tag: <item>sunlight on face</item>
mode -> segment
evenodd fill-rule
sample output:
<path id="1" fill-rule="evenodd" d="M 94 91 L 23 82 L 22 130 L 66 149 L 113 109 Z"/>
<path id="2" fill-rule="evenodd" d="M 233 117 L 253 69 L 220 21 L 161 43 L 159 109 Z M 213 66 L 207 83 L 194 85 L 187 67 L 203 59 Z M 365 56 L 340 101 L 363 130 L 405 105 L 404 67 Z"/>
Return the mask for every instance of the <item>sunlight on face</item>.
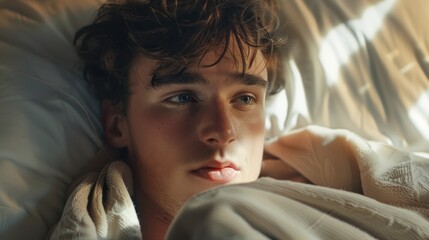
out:
<path id="1" fill-rule="evenodd" d="M 252 62 L 250 55 L 243 75 L 243 66 L 234 61 L 233 55 L 240 60 L 237 50 L 233 48 L 216 65 L 210 66 L 219 59 L 219 54 L 214 51 L 206 53 L 199 65 L 190 66 L 179 75 L 160 74 L 152 87 L 151 80 L 153 76 L 149 74 L 156 66 L 156 62 L 145 57 L 138 57 L 130 71 L 131 94 L 126 116 L 127 136 L 126 146 L 130 155 L 130 162 L 135 176 L 136 196 L 142 200 L 145 208 L 158 209 L 167 217 L 173 217 L 182 204 L 194 194 L 221 185 L 254 181 L 260 173 L 264 141 L 264 113 L 267 82 L 266 62 L 261 52 L 255 52 Z"/>

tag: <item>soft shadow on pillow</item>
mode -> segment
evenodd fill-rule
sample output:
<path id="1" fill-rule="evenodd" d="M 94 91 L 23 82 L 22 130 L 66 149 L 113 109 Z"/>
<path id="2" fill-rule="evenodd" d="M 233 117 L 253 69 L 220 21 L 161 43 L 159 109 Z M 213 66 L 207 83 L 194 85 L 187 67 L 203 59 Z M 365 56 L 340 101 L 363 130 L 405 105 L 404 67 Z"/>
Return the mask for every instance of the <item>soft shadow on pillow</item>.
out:
<path id="1" fill-rule="evenodd" d="M 98 5 L 97 1 L 53 0 L 28 0 L 24 1 L 0 1 L 0 184 L 0 239 L 41 239 L 60 216 L 66 199 L 67 188 L 86 168 L 100 164 L 89 161 L 101 145 L 101 128 L 98 118 L 99 111 L 97 102 L 88 92 L 79 67 L 79 62 L 72 43 L 74 32 L 81 26 L 90 21 L 94 15 Z"/>

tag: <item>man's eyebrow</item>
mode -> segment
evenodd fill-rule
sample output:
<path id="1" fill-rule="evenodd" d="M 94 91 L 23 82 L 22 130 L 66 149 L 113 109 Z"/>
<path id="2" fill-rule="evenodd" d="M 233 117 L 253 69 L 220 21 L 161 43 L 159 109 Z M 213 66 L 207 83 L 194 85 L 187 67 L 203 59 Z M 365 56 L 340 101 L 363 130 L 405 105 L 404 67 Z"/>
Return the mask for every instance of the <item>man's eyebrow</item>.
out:
<path id="1" fill-rule="evenodd" d="M 155 75 L 150 83 L 150 87 L 156 88 L 168 85 L 177 84 L 207 84 L 208 82 L 201 74 L 197 73 L 183 72 L 179 74 L 159 76 Z M 229 76 L 229 82 L 232 84 L 240 84 L 252 86 L 259 86 L 263 88 L 268 88 L 268 81 L 257 75 L 246 73 L 234 73 Z"/>
<path id="2" fill-rule="evenodd" d="M 236 83 L 240 83 L 245 85 L 254 86 L 259 86 L 264 88 L 268 88 L 268 81 L 259 76 L 254 74 L 244 73 L 234 73 L 236 74 L 232 74 L 231 77 L 232 82 Z"/>
<path id="3" fill-rule="evenodd" d="M 151 81 L 149 87 L 157 88 L 158 87 L 175 84 L 206 84 L 207 80 L 202 76 L 200 74 L 187 72 L 183 72 L 179 74 L 165 75 L 161 76 L 155 75 L 154 76 Z"/>

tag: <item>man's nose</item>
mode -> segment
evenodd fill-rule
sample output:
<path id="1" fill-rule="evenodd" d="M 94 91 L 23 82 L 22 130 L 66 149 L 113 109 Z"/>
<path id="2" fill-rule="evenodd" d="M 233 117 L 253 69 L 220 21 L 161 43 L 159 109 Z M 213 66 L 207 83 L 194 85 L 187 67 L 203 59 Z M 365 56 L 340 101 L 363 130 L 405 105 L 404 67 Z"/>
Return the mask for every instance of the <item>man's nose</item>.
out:
<path id="1" fill-rule="evenodd" d="M 235 125 L 235 120 L 232 114 L 232 109 L 228 108 L 228 103 L 218 103 L 213 104 L 205 109 L 203 109 L 201 113 L 203 115 L 200 132 L 200 140 L 206 144 L 214 147 L 219 146 L 226 145 L 236 140 L 237 136 Z"/>

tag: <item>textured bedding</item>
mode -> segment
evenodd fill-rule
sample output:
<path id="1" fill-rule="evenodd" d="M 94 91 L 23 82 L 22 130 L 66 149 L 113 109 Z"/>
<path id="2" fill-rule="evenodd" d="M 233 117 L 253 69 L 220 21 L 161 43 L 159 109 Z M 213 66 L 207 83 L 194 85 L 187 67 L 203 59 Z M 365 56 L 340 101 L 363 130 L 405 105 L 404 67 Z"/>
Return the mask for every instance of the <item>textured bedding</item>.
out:
<path id="1" fill-rule="evenodd" d="M 348 131 L 311 126 L 287 134 L 268 144 L 266 148 L 268 152 L 295 167 L 316 185 L 262 178 L 252 183 L 233 185 L 209 190 L 194 197 L 186 204 L 170 229 L 168 239 L 284 239 L 429 239 L 429 159 L 405 153 L 388 145 L 368 141 Z M 99 174 L 91 173 L 84 178 L 69 197 L 61 218 L 52 233 L 51 239 L 141 239 L 139 222 L 131 198 L 133 192 L 131 170 L 122 162 L 113 162 L 105 167 Z"/>

